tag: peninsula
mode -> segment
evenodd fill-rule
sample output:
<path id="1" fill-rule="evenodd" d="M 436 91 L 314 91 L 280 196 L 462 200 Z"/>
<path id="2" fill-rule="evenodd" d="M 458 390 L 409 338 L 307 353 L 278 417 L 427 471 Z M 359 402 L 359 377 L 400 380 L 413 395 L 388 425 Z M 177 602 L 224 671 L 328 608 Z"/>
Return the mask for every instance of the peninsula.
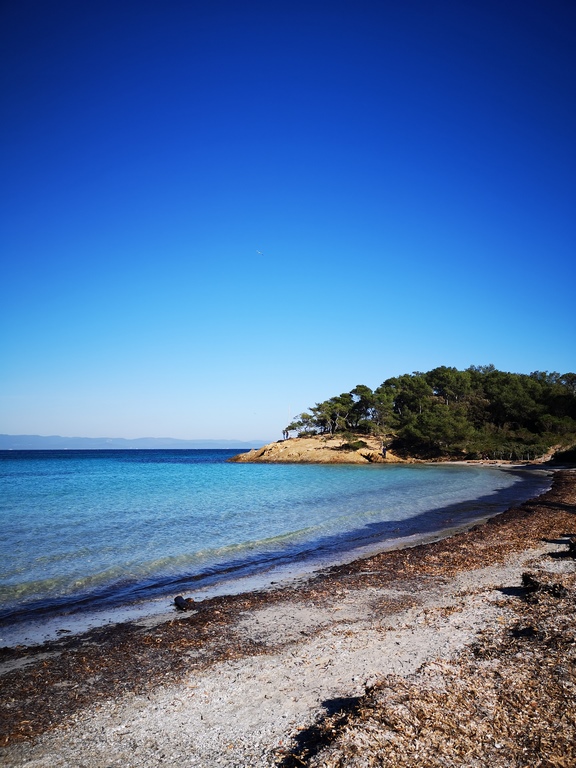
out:
<path id="1" fill-rule="evenodd" d="M 500 462 L 533 462 L 573 448 L 576 444 L 576 373 L 561 374 L 536 371 L 528 375 L 503 372 L 489 366 L 472 366 L 464 371 L 442 366 L 425 373 L 417 372 L 388 379 L 374 390 L 364 385 L 358 385 L 351 390 L 314 405 L 291 421 L 283 430 L 284 440 L 244 454 L 238 461 L 348 463 L 397 462 L 403 460 L 466 460 Z"/>
<path id="2" fill-rule="evenodd" d="M 391 451 L 382 447 L 382 441 L 374 436 L 362 435 L 351 441 L 343 434 L 339 433 L 334 435 L 305 436 L 287 439 L 271 443 L 234 456 L 229 461 L 235 462 L 278 463 L 322 463 L 333 464 L 406 463 L 406 459 L 401 458 Z"/>

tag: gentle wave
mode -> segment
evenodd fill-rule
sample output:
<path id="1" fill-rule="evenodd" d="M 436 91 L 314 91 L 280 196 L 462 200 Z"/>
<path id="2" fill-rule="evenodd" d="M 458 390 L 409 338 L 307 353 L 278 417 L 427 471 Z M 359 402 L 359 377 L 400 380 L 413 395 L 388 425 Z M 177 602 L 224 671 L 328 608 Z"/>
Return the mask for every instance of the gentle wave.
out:
<path id="1" fill-rule="evenodd" d="M 290 563 L 318 561 L 376 543 L 439 531 L 494 513 L 543 490 L 550 484 L 546 474 L 517 473 L 461 466 L 398 466 L 246 465 L 225 463 L 233 451 L 96 451 L 86 452 L 26 452 L 0 456 L 2 538 L 0 542 L 0 620 L 4 623 L 39 614 L 126 603 L 178 589 L 197 589 L 224 579 L 239 578 Z"/>

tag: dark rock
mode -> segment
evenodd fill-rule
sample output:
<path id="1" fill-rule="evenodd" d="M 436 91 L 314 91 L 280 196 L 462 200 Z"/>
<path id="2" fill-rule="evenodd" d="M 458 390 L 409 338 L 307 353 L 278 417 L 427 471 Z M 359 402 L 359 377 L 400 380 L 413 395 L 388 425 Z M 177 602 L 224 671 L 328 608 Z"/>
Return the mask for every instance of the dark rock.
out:
<path id="1" fill-rule="evenodd" d="M 179 595 L 174 599 L 174 603 L 177 609 L 184 611 L 190 610 L 194 604 L 194 600 L 191 598 L 185 598 Z"/>

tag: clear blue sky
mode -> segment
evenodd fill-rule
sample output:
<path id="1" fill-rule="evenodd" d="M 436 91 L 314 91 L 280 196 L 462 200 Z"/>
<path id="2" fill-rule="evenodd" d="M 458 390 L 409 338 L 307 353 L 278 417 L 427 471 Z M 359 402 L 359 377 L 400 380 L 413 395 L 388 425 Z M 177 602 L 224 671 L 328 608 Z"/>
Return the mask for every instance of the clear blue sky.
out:
<path id="1" fill-rule="evenodd" d="M 1 270 L 0 433 L 80 436 L 278 439 L 289 418 L 317 402 L 363 383 L 375 388 L 389 376 L 446 365 L 461 368 L 485 364 L 516 372 L 576 370 L 576 6 L 572 0 L 426 0 L 243 2 L 176 0 L 5 0 L 0 7 L 1 112 Z"/>

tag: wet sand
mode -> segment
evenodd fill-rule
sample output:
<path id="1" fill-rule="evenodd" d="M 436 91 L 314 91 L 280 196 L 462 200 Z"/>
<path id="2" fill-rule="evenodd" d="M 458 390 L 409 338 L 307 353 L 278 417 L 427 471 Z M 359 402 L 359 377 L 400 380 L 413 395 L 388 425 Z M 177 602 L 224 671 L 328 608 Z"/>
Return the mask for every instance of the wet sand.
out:
<path id="1" fill-rule="evenodd" d="M 329 569 L 301 581 L 260 592 L 211 598 L 163 623 L 125 623 L 31 648 L 4 649 L 0 654 L 2 697 L 1 761 L 8 766 L 49 766 L 80 765 L 92 768 L 117 765 L 240 766 L 339 764 L 321 750 L 336 750 L 342 723 L 374 690 L 395 675 L 397 691 L 434 663 L 458 663 L 472 646 L 516 626 L 523 603 L 522 572 L 538 573 L 540 581 L 565 584 L 562 632 L 576 636 L 565 612 L 574 594 L 575 560 L 564 556 L 569 535 L 576 535 L 576 470 L 556 471 L 552 490 L 479 526 L 438 542 L 385 553 Z M 562 726 L 570 734 L 571 721 Z"/>

